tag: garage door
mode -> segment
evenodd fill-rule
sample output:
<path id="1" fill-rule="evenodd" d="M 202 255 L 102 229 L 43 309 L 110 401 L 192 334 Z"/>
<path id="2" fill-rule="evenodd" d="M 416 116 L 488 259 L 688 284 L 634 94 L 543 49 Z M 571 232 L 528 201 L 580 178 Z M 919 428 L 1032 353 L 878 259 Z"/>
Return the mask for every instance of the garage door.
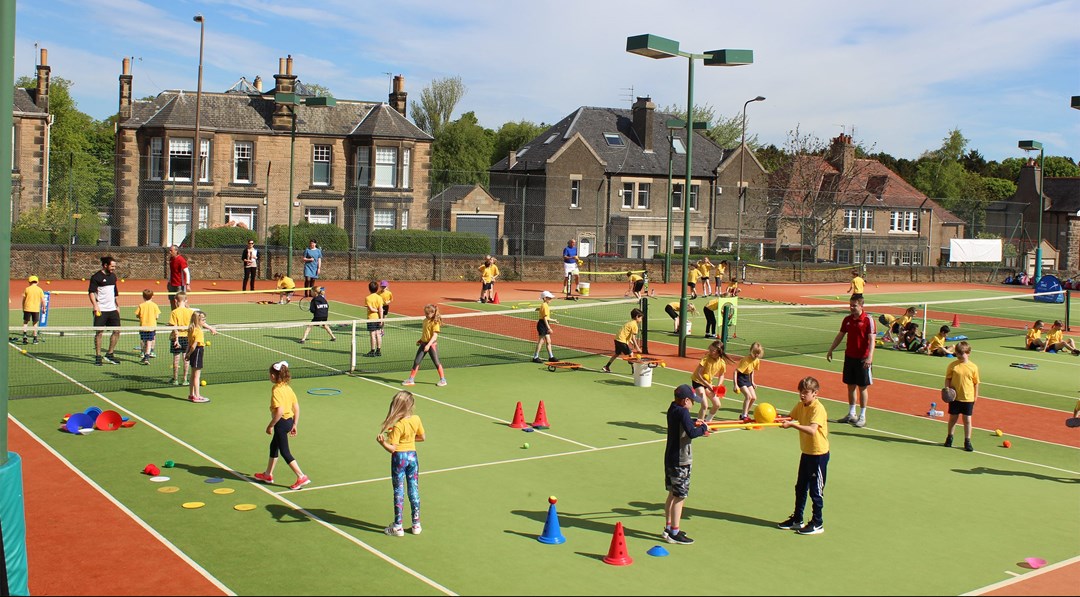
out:
<path id="1" fill-rule="evenodd" d="M 498 216 L 486 215 L 459 215 L 457 218 L 456 232 L 469 232 L 482 234 L 486 236 L 490 239 L 490 250 L 491 254 L 496 254 L 497 250 L 498 232 Z"/>

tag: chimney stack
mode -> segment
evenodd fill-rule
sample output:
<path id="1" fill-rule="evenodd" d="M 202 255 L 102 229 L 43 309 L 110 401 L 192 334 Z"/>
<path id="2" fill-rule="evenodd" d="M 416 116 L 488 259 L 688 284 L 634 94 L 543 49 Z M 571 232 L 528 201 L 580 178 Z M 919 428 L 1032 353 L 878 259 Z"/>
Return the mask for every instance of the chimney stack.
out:
<path id="1" fill-rule="evenodd" d="M 650 97 L 638 97 L 636 102 L 632 105 L 632 127 L 637 138 L 646 152 L 653 152 L 653 124 L 656 104 L 652 102 Z"/>
<path id="2" fill-rule="evenodd" d="M 47 64 L 47 49 L 41 47 L 39 64 L 37 66 L 37 73 L 35 100 L 37 106 L 46 112 L 49 112 L 49 97 L 50 75 L 51 69 Z"/>
<path id="3" fill-rule="evenodd" d="M 394 76 L 393 83 L 393 90 L 389 97 L 389 103 L 391 107 L 399 112 L 402 116 L 406 116 L 406 111 L 407 101 L 406 103 L 407 94 L 404 90 L 404 78 L 401 74 Z"/>
<path id="4" fill-rule="evenodd" d="M 829 157 L 828 161 L 843 175 L 848 173 L 854 165 L 855 159 L 855 149 L 852 143 L 852 136 L 847 134 L 841 134 L 832 140 L 832 145 L 829 152 Z"/>
<path id="5" fill-rule="evenodd" d="M 122 73 L 119 78 L 119 99 L 118 120 L 122 122 L 130 118 L 132 114 L 132 88 L 131 57 L 124 57 L 122 64 Z"/>
<path id="6" fill-rule="evenodd" d="M 297 77 L 292 73 L 293 67 L 292 58 L 290 54 L 285 58 L 279 58 L 279 72 L 274 76 L 276 85 L 275 90 L 275 95 L 286 94 L 295 94 L 295 85 Z M 292 123 L 292 110 L 296 110 L 296 106 L 291 107 L 284 103 L 277 103 L 275 97 L 275 108 L 272 118 L 272 129 L 280 131 L 287 131 L 291 129 Z"/>
<path id="7" fill-rule="evenodd" d="M 517 162 L 517 154 L 516 150 L 510 150 L 508 156 L 508 170 L 512 170 L 515 166 Z"/>
<path id="8" fill-rule="evenodd" d="M 254 80 L 253 85 L 257 91 L 261 93 L 263 91 L 262 86 L 262 77 L 257 75 Z"/>

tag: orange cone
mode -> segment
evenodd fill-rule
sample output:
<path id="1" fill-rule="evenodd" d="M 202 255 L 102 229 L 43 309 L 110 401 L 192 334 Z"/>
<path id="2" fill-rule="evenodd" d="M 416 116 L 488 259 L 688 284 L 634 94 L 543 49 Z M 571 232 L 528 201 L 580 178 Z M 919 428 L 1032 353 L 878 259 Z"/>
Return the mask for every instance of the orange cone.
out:
<path id="1" fill-rule="evenodd" d="M 500 301 L 499 297 L 498 292 L 495 292 L 494 295 L 492 303 L 495 304 L 501 304 Z"/>
<path id="2" fill-rule="evenodd" d="M 952 325 L 953 328 L 960 327 L 960 323 L 959 321 L 958 314 L 954 314 Z"/>
<path id="3" fill-rule="evenodd" d="M 544 403 L 541 399 L 534 420 L 531 426 L 537 429 L 546 429 L 550 428 L 547 418 Z"/>
<path id="4" fill-rule="evenodd" d="M 622 522 L 616 523 L 614 534 L 609 548 L 609 552 L 607 556 L 602 559 L 606 563 L 615 566 L 625 566 L 634 563 L 627 551 Z"/>
<path id="5" fill-rule="evenodd" d="M 524 420 L 522 405 L 520 401 L 517 403 L 513 419 L 510 427 L 514 429 L 522 429 L 528 427 L 528 425 Z"/>

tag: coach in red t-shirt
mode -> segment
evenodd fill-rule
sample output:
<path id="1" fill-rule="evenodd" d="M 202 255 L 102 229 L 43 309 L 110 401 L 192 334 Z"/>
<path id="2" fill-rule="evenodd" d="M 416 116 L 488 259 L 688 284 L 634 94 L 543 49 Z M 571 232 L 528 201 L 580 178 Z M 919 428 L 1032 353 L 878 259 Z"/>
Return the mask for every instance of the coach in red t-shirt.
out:
<path id="1" fill-rule="evenodd" d="M 167 284 L 171 306 L 175 309 L 178 305 L 176 298 L 176 293 L 182 291 L 186 293 L 190 286 L 190 272 L 188 267 L 188 263 L 185 257 L 179 254 L 179 248 L 175 245 L 169 246 L 169 278 Z"/>
<path id="2" fill-rule="evenodd" d="M 849 305 L 850 313 L 843 321 L 839 331 L 826 355 L 828 361 L 832 362 L 832 352 L 847 334 L 843 373 L 843 381 L 847 386 L 848 391 L 849 411 L 846 416 L 838 420 L 839 423 L 850 423 L 857 427 L 864 427 L 866 423 L 866 414 L 868 399 L 868 388 L 872 383 L 871 370 L 876 337 L 875 321 L 863 311 L 864 298 L 851 298 Z M 856 418 L 856 390 L 858 395 L 861 412 Z"/>

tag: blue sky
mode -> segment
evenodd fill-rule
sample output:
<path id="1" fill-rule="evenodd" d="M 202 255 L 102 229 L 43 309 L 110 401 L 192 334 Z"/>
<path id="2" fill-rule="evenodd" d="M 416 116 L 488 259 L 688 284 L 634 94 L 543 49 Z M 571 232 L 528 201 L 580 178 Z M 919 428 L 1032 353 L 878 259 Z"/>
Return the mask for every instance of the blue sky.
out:
<path id="1" fill-rule="evenodd" d="M 686 104 L 686 59 L 651 60 L 625 52 L 625 37 L 648 32 L 680 41 L 687 52 L 731 48 L 754 50 L 755 64 L 736 68 L 695 68 L 695 100 L 728 117 L 740 113 L 744 101 L 763 94 L 768 100 L 748 107 L 748 127 L 763 142 L 782 146 L 795 127 L 825 140 L 845 131 L 866 147 L 911 159 L 939 146 L 950 130 L 957 127 L 988 160 L 1019 156 L 1018 139 L 1043 141 L 1047 154 L 1080 158 L 1080 111 L 1069 108 L 1070 96 L 1080 95 L 1080 2 L 1007 0 L 882 2 L 759 0 L 753 3 L 671 0 L 664 2 L 589 0 L 512 3 L 484 0 L 432 1 L 323 0 L 317 3 L 271 0 L 146 1 L 136 0 L 20 0 L 17 5 L 16 76 L 33 74 L 35 44 L 48 50 L 53 75 L 74 81 L 73 94 L 81 110 L 100 120 L 116 112 L 121 59 L 132 56 L 135 97 L 197 87 L 199 27 L 191 18 L 198 12 L 205 16 L 204 90 L 223 91 L 240 79 L 261 75 L 270 88 L 279 58 L 291 53 L 300 81 L 325 85 L 339 98 L 386 101 L 392 74 L 404 75 L 411 100 L 435 78 L 460 76 L 468 89 L 454 116 L 472 110 L 489 129 L 519 119 L 552 124 L 580 106 L 629 107 L 633 96 L 651 96 L 660 107 Z"/>

